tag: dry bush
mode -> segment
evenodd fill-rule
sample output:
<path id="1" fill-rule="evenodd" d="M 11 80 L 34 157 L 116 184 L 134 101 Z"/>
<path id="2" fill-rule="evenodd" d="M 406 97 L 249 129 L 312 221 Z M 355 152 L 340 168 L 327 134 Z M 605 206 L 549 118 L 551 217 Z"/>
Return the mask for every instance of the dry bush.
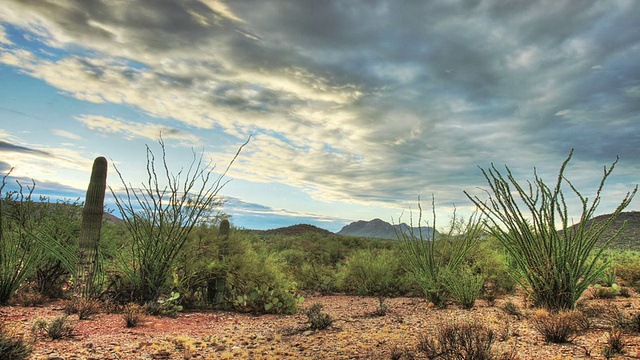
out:
<path id="1" fill-rule="evenodd" d="M 125 326 L 128 328 L 136 327 L 139 323 L 145 313 L 145 308 L 135 303 L 128 303 L 123 307 L 122 316 L 125 321 Z"/>
<path id="2" fill-rule="evenodd" d="M 75 327 L 73 323 L 69 320 L 67 316 L 58 316 L 49 321 L 44 319 L 40 319 L 36 321 L 32 328 L 32 332 L 35 338 L 48 338 L 55 340 L 71 337 Z"/>
<path id="3" fill-rule="evenodd" d="M 581 312 L 577 311 L 572 311 L 552 313 L 542 310 L 537 312 L 532 320 L 533 327 L 544 337 L 545 341 L 553 343 L 565 343 L 570 342 L 581 332 L 585 330 L 590 326 L 589 321 L 587 316 Z"/>
<path id="4" fill-rule="evenodd" d="M 622 330 L 615 328 L 611 328 L 610 332 L 608 333 L 608 337 L 605 346 L 602 351 L 602 354 L 608 359 L 609 359 L 616 355 L 623 354 L 624 350 L 625 344 L 622 338 Z"/>
<path id="5" fill-rule="evenodd" d="M 64 310 L 67 315 L 78 314 L 78 320 L 84 320 L 88 319 L 93 315 L 100 313 L 102 310 L 102 303 L 98 300 L 93 298 L 75 297 L 65 304 Z"/>

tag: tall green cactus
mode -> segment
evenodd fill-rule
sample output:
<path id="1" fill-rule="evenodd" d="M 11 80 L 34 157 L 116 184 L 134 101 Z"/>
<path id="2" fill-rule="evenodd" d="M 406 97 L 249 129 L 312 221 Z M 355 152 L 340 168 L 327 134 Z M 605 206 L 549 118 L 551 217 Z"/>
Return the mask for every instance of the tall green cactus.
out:
<path id="1" fill-rule="evenodd" d="M 210 302 L 216 307 L 222 307 L 224 303 L 226 283 L 226 273 L 223 272 L 222 274 L 218 274 L 215 278 L 210 280 L 208 286 L 208 297 Z M 223 261 L 228 252 L 230 233 L 230 223 L 228 219 L 223 219 L 220 224 L 220 228 L 219 233 L 222 239 L 219 251 L 218 260 Z"/>
<path id="2" fill-rule="evenodd" d="M 76 265 L 76 295 L 81 295 L 84 297 L 90 296 L 93 286 L 93 282 L 97 266 L 98 254 L 98 248 L 102 223 L 106 187 L 107 169 L 107 160 L 103 157 L 98 157 L 94 161 L 89 185 L 87 190 L 85 202 L 82 214 L 82 222 L 78 250 L 78 259 Z"/>

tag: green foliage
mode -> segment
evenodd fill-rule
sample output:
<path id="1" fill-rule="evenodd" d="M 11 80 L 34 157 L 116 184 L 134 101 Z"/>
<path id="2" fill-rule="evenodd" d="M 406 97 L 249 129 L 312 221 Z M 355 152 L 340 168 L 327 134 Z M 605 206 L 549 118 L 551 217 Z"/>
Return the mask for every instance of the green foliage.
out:
<path id="1" fill-rule="evenodd" d="M 415 280 L 422 290 L 427 299 L 437 306 L 443 306 L 450 292 L 449 283 L 443 279 L 443 274 L 455 272 L 457 268 L 463 264 L 467 255 L 480 239 L 482 234 L 479 219 L 474 213 L 466 223 L 456 218 L 455 211 L 451 220 L 449 232 L 435 236 L 435 232 L 424 234 L 422 230 L 422 208 L 418 202 L 419 212 L 418 225 L 420 230 L 418 237 L 412 232 L 397 232 L 400 245 L 402 260 L 406 265 L 409 272 L 413 274 Z M 432 198 L 433 222 L 433 228 L 436 229 L 436 221 L 434 201 Z M 409 224 L 413 229 L 413 220 Z"/>
<path id="2" fill-rule="evenodd" d="M 614 283 L 610 286 L 604 287 L 599 284 L 594 285 L 593 292 L 593 297 L 597 299 L 610 299 L 614 298 L 619 295 L 621 290 L 620 286 Z"/>
<path id="3" fill-rule="evenodd" d="M 382 296 L 386 297 L 407 292 L 410 288 L 411 283 L 402 266 L 401 259 L 399 255 L 394 251 L 385 249 L 379 250 L 364 249 L 356 251 L 350 256 L 342 270 L 344 274 L 342 278 L 342 290 L 349 292 L 356 292 L 360 295 L 378 296 Z"/>
<path id="4" fill-rule="evenodd" d="M 24 360 L 30 357 L 33 350 L 31 345 L 22 338 L 13 336 L 6 328 L 4 320 L 0 320 L 0 359 L 15 360 Z"/>
<path id="5" fill-rule="evenodd" d="M 447 289 L 452 299 L 466 309 L 471 309 L 482 292 L 484 281 L 481 275 L 473 272 L 469 266 L 461 266 L 454 270 L 446 269 L 442 271 L 441 276 L 442 281 L 447 284 Z"/>
<path id="6" fill-rule="evenodd" d="M 229 256 L 226 266 L 229 303 L 235 310 L 247 312 L 266 313 L 296 313 L 299 305 L 303 300 L 297 293 L 297 286 L 285 272 L 285 265 L 281 257 L 276 254 L 267 252 L 264 247 L 255 249 L 251 246 L 243 253 Z"/>
<path id="7" fill-rule="evenodd" d="M 164 179 L 160 180 L 156 168 L 155 156 L 147 145 L 147 167 L 148 181 L 139 188 L 126 183 L 120 171 L 116 169 L 124 189 L 124 195 L 117 194 L 114 189 L 110 188 L 126 226 L 132 237 L 130 251 L 133 261 L 123 262 L 122 269 L 134 288 L 132 294 L 138 296 L 138 302 L 154 301 L 166 290 L 170 277 L 194 227 L 201 223 L 217 216 L 217 210 L 224 202 L 217 195 L 225 184 L 223 180 L 227 171 L 240 152 L 240 148 L 225 171 L 217 177 L 212 177 L 215 166 L 203 163 L 203 157 L 195 154 L 185 174 L 182 169 L 176 173 L 172 173 L 168 170 L 164 141 L 160 139 L 162 158 L 161 167 Z"/>
<path id="8" fill-rule="evenodd" d="M 307 322 L 310 330 L 323 330 L 328 328 L 332 326 L 333 322 L 335 321 L 331 315 L 322 311 L 322 304 L 316 303 L 310 308 L 302 311 L 302 312 L 307 318 Z"/>
<path id="9" fill-rule="evenodd" d="M 179 302 L 180 297 L 180 293 L 175 292 L 171 292 L 170 296 L 165 299 L 161 299 L 154 301 L 145 303 L 145 307 L 150 314 L 156 316 L 161 316 L 166 317 L 177 318 L 179 314 L 183 309 L 183 307 Z"/>
<path id="10" fill-rule="evenodd" d="M 24 281 L 34 273 L 46 255 L 43 248 L 32 234 L 37 214 L 35 210 L 36 205 L 32 197 L 36 184 L 26 188 L 26 193 L 23 186 L 19 183 L 19 190 L 4 193 L 6 178 L 10 175 L 10 171 L 2 179 L 0 187 L 0 305 L 6 304 Z"/>
<path id="11" fill-rule="evenodd" d="M 48 338 L 52 340 L 57 340 L 71 337 L 75 327 L 71 320 L 66 316 L 59 316 L 50 320 L 40 319 L 36 321 L 32 328 L 33 335 L 37 338 Z"/>
<path id="12" fill-rule="evenodd" d="M 551 188 L 534 172 L 535 180 L 524 187 L 518 183 L 508 167 L 504 176 L 494 165 L 488 170 L 482 171 L 490 187 L 488 200 L 484 201 L 468 194 L 469 199 L 488 217 L 492 235 L 498 239 L 509 254 L 514 278 L 528 291 L 537 305 L 552 310 L 572 309 L 585 290 L 593 283 L 599 279 L 606 266 L 598 266 L 597 261 L 612 238 L 605 241 L 603 248 L 593 251 L 602 233 L 630 202 L 637 191 L 637 186 L 627 194 L 608 220 L 595 224 L 590 223 L 601 198 L 601 192 L 605 182 L 615 167 L 617 160 L 607 170 L 605 166 L 604 174 L 596 193 L 591 202 L 579 192 L 565 176 L 564 172 L 573 153 L 573 150 L 561 166 L 555 187 Z M 562 184 L 567 184 L 583 207 L 578 225 L 570 227 L 570 218 L 565 195 L 562 189 Z M 557 231 L 556 226 L 559 222 L 562 231 Z M 524 211 L 520 210 L 524 204 Z"/>

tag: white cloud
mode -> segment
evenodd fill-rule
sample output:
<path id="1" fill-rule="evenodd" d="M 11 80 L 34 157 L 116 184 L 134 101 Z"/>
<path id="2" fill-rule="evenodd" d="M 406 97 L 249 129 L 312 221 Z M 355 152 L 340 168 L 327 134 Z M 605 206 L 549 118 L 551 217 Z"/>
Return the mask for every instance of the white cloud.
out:
<path id="1" fill-rule="evenodd" d="M 126 139 L 144 138 L 148 139 L 157 140 L 161 135 L 164 140 L 177 140 L 188 146 L 198 146 L 202 145 L 202 141 L 198 136 L 163 125 L 152 123 L 138 123 L 121 119 L 117 119 L 96 115 L 82 115 L 75 118 L 91 130 L 104 134 L 112 134 L 120 136 Z"/>

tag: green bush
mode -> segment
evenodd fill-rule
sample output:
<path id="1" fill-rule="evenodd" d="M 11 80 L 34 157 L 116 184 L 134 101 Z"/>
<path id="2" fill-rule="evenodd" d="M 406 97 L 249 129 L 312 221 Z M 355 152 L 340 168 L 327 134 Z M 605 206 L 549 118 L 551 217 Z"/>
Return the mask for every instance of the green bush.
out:
<path id="1" fill-rule="evenodd" d="M 361 295 L 386 297 L 410 291 L 411 281 L 403 269 L 400 256 L 395 251 L 389 250 L 373 250 L 367 249 L 357 251 L 352 254 L 341 271 L 345 273 L 341 276 L 341 289 L 346 292 L 355 292 Z"/>
<path id="2" fill-rule="evenodd" d="M 307 322 L 310 330 L 323 330 L 329 328 L 333 323 L 335 321 L 331 315 L 322 311 L 322 304 L 316 303 L 310 308 L 302 311 L 307 318 Z"/>
<path id="3" fill-rule="evenodd" d="M 154 301 L 148 302 L 144 305 L 147 311 L 150 315 L 161 316 L 166 317 L 177 318 L 179 314 L 183 309 L 183 306 L 179 304 L 180 300 L 180 294 L 176 292 L 171 292 L 171 295 L 165 299 L 161 299 Z"/>
<path id="4" fill-rule="evenodd" d="M 447 233 L 438 234 L 434 231 L 423 231 L 422 224 L 422 208 L 418 202 L 419 212 L 418 223 L 420 231 L 418 236 L 413 232 L 398 231 L 397 235 L 399 240 L 402 261 L 412 275 L 428 300 L 436 306 L 444 306 L 450 291 L 448 282 L 443 280 L 443 274 L 453 272 L 460 266 L 465 263 L 466 257 L 482 237 L 480 218 L 474 214 L 465 222 L 458 218 L 454 213 Z M 436 229 L 436 221 L 434 199 L 432 199 L 433 222 L 432 227 Z M 410 227 L 413 227 L 413 221 L 411 221 Z"/>
<path id="5" fill-rule="evenodd" d="M 286 267 L 283 261 L 277 254 L 269 253 L 263 248 L 258 251 L 250 247 L 242 254 L 237 254 L 230 256 L 226 265 L 229 306 L 238 311 L 262 313 L 295 313 L 303 299 L 297 292 L 297 286 L 285 272 Z"/>
<path id="6" fill-rule="evenodd" d="M 454 270 L 444 270 L 441 275 L 442 277 L 442 281 L 446 283 L 448 292 L 452 299 L 466 309 L 471 309 L 482 292 L 484 281 L 481 275 L 472 272 L 472 269 L 468 266 L 462 266 Z"/>

